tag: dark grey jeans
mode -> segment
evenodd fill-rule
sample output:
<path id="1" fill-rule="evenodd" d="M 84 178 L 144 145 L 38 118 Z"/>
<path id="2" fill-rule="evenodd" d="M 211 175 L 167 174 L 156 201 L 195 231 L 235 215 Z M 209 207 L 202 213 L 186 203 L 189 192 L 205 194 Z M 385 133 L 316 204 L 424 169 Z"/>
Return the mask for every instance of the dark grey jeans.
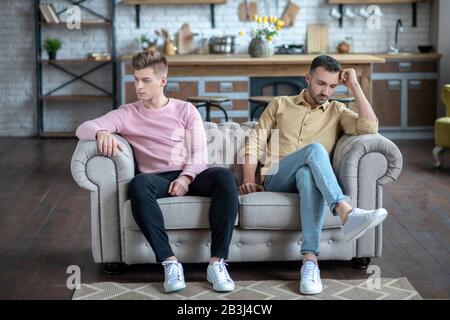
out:
<path id="1" fill-rule="evenodd" d="M 196 176 L 190 185 L 187 195 L 211 197 L 211 202 L 209 212 L 209 221 L 212 235 L 211 250 L 211 256 L 227 259 L 238 208 L 238 187 L 236 179 L 232 171 L 225 168 L 209 168 Z M 139 174 L 132 179 L 129 186 L 128 195 L 131 200 L 132 210 L 134 218 L 155 253 L 157 261 L 161 262 L 174 254 L 170 246 L 164 223 L 163 215 L 156 199 L 172 196 L 168 192 L 169 184 L 178 177 L 182 171 L 170 171 L 156 174 Z"/>

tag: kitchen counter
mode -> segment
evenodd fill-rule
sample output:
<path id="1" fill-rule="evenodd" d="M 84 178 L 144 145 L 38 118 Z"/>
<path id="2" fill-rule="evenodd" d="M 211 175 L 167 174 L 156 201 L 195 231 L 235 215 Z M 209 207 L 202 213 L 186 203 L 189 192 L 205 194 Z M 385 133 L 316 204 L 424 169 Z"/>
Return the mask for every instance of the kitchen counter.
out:
<path id="1" fill-rule="evenodd" d="M 239 65 L 243 64 L 248 65 L 279 65 L 302 64 L 310 64 L 311 62 L 317 55 L 310 55 L 306 54 L 302 55 L 276 55 L 266 58 L 252 58 L 248 55 L 232 55 L 208 54 L 206 55 L 185 55 L 167 56 L 168 60 L 171 66 L 183 66 L 187 65 L 191 66 L 220 65 Z M 368 54 L 329 54 L 338 60 L 343 64 L 355 64 L 384 63 L 385 58 Z M 122 61 L 127 61 L 131 60 L 132 55 L 123 55 L 121 58 Z"/>
<path id="2" fill-rule="evenodd" d="M 206 55 L 184 55 L 168 56 L 169 68 L 169 77 L 199 77 L 224 76 L 269 77 L 297 77 L 302 76 L 308 73 L 312 60 L 318 55 L 276 55 L 266 58 L 252 58 L 248 55 L 231 55 L 210 54 Z M 329 54 L 341 62 L 343 68 L 354 68 L 359 77 L 362 88 L 369 100 L 372 98 L 372 86 L 371 77 L 373 64 L 381 64 L 385 63 L 385 58 L 369 54 Z M 122 55 L 121 59 L 123 67 L 123 74 L 133 74 L 130 62 L 132 55 Z"/>
<path id="3" fill-rule="evenodd" d="M 407 52 L 409 53 L 390 54 L 384 53 L 374 54 L 374 56 L 385 59 L 387 61 L 431 61 L 435 61 L 439 60 L 442 56 L 441 54 L 437 53 L 411 53 Z"/>

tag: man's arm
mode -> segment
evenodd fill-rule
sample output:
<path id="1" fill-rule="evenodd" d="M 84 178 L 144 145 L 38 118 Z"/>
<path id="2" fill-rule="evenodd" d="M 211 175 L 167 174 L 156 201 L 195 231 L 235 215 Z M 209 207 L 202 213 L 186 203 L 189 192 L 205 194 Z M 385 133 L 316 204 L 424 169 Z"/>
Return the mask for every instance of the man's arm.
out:
<path id="1" fill-rule="evenodd" d="M 189 191 L 189 186 L 198 174 L 205 170 L 207 167 L 208 162 L 207 155 L 207 144 L 205 131 L 201 117 L 198 111 L 191 103 L 188 107 L 190 108 L 188 115 L 186 130 L 187 139 L 186 141 L 192 144 L 186 148 L 191 152 L 187 163 L 183 166 L 183 170 L 177 179 L 171 182 L 169 186 L 168 193 L 174 196 L 184 196 Z"/>
<path id="2" fill-rule="evenodd" d="M 378 120 L 371 105 L 364 94 L 360 85 L 357 80 L 356 70 L 352 69 L 345 69 L 341 71 L 340 77 L 340 81 L 348 88 L 355 98 L 355 112 L 343 107 L 340 119 L 341 126 L 346 134 L 355 135 L 378 133 Z"/>
<path id="3" fill-rule="evenodd" d="M 372 107 L 366 97 L 357 79 L 356 71 L 353 69 L 345 69 L 341 71 L 340 79 L 348 88 L 351 92 L 355 98 L 356 113 L 360 116 L 358 117 L 371 121 L 376 121 L 378 120 L 374 112 Z"/>
<path id="4" fill-rule="evenodd" d="M 119 108 L 108 113 L 101 117 L 91 120 L 85 122 L 78 127 L 76 131 L 76 136 L 81 140 L 97 140 L 97 149 L 99 153 L 105 156 L 115 156 L 118 152 L 123 150 L 113 133 L 120 133 L 122 129 L 123 117 L 125 118 L 126 110 L 122 108 Z"/>
<path id="5" fill-rule="evenodd" d="M 257 166 L 262 154 L 265 150 L 267 142 L 270 137 L 270 131 L 275 125 L 276 115 L 278 107 L 277 99 L 273 99 L 262 114 L 257 124 L 249 136 L 245 145 L 244 162 L 242 166 L 243 174 L 243 184 L 239 187 L 240 192 L 244 194 L 254 192 L 262 191 L 264 190 L 262 186 L 255 183 L 256 181 L 256 172 Z"/>

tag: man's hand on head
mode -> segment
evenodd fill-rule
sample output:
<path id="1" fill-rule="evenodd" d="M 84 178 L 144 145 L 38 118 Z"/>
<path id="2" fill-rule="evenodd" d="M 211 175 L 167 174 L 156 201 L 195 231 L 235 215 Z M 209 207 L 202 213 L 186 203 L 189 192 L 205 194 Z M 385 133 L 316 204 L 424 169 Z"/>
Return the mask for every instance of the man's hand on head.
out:
<path id="1" fill-rule="evenodd" d="M 98 131 L 96 135 L 97 147 L 98 152 L 103 155 L 108 157 L 115 156 L 117 155 L 119 151 L 123 151 L 123 147 L 118 142 L 116 137 L 110 133 L 104 130 L 100 130 L 102 131 Z"/>
<path id="2" fill-rule="evenodd" d="M 347 87 L 351 88 L 352 87 L 359 85 L 356 72 L 355 69 L 351 68 L 347 68 L 349 69 L 344 69 L 340 71 L 339 80 L 339 81 Z"/>
<path id="3" fill-rule="evenodd" d="M 183 196 L 188 193 L 189 188 L 189 184 L 193 181 L 192 177 L 185 175 L 180 175 L 176 180 L 172 181 L 170 185 L 169 186 L 168 193 L 173 196 Z"/>

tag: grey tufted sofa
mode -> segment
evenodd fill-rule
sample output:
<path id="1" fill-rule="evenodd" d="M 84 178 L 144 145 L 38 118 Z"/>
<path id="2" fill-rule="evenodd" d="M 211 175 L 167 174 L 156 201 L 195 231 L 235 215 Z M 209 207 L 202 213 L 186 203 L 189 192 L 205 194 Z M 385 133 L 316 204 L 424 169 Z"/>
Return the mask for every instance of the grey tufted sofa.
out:
<path id="1" fill-rule="evenodd" d="M 92 251 L 95 262 L 105 264 L 106 270 L 112 271 L 120 264 L 156 263 L 155 257 L 148 243 L 133 219 L 130 202 L 127 198 L 127 187 L 135 172 L 135 166 L 132 149 L 126 140 L 117 136 L 125 147 L 124 151 L 114 158 L 97 155 L 95 141 L 79 141 L 72 158 L 71 169 L 73 177 L 77 184 L 91 192 Z M 230 248 L 229 261 L 287 261 L 300 259 L 301 231 L 298 194 L 263 192 L 240 196 L 239 212 Z M 366 209 L 382 207 L 383 186 L 395 180 L 401 172 L 402 158 L 400 151 L 391 141 L 378 134 L 358 136 L 342 136 L 335 147 L 332 164 L 343 190 L 352 200 L 352 205 Z M 210 255 L 210 233 L 208 229 L 208 218 L 209 198 L 186 196 L 159 199 L 170 241 L 175 254 L 184 262 L 207 262 Z M 322 260 L 353 260 L 355 267 L 367 267 L 371 257 L 380 257 L 382 253 L 382 225 L 377 227 L 352 243 L 345 243 L 342 236 L 339 219 L 328 212 L 325 219 L 320 247 Z M 235 174 L 240 183 L 243 169 L 237 162 L 238 153 L 256 122 L 237 123 L 229 122 L 217 124 L 204 122 L 208 140 L 209 166 L 229 167 Z M 224 150 L 231 150 L 234 159 L 226 158 Z"/>

